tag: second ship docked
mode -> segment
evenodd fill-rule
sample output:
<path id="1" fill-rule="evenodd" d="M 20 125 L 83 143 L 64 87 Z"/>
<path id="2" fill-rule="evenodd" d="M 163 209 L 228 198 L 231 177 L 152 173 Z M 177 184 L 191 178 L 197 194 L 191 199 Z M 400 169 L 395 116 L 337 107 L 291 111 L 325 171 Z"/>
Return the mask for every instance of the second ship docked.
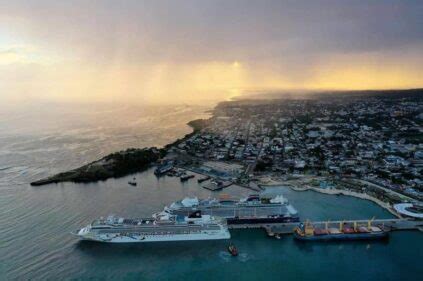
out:
<path id="1" fill-rule="evenodd" d="M 201 214 L 215 216 L 225 218 L 228 225 L 245 224 L 265 224 L 278 223 L 299 222 L 299 218 L 295 209 L 281 194 L 274 197 L 267 197 L 263 195 L 251 195 L 238 201 L 227 198 L 218 199 L 212 198 L 199 200 L 197 197 L 191 198 L 188 197 L 182 200 L 172 203 L 169 207 L 165 207 L 163 211 L 159 215 L 167 214 L 187 216 L 197 211 L 201 211 Z"/>

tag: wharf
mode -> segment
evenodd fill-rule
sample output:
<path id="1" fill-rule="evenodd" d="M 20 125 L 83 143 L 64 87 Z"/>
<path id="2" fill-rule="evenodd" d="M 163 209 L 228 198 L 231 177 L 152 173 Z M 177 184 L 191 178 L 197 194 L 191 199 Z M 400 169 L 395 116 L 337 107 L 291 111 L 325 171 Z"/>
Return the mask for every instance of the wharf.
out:
<path id="1" fill-rule="evenodd" d="M 263 228 L 267 233 L 270 236 L 286 234 L 292 234 L 294 230 L 299 224 L 297 221 L 292 223 L 286 223 L 264 224 L 252 224 L 232 225 L 228 225 L 228 229 L 240 229 L 259 228 Z M 377 226 L 383 226 L 386 230 L 390 231 L 399 230 L 423 230 L 423 221 L 419 220 L 397 219 L 378 219 L 376 220 L 372 220 L 370 224 Z M 328 223 L 328 227 L 339 227 L 339 223 L 352 224 L 355 222 L 360 225 L 367 225 L 369 220 L 344 220 L 342 221 L 326 221 L 310 222 L 313 226 L 324 228 L 326 223 Z"/>
<path id="2" fill-rule="evenodd" d="M 211 181 L 201 186 L 204 188 L 212 191 L 216 191 L 221 190 L 234 184 L 235 185 L 244 188 L 249 189 L 255 192 L 260 192 L 264 190 L 266 188 L 261 187 L 260 185 L 254 184 L 245 184 L 235 183 L 226 179 L 223 179 L 216 176 L 212 174 L 206 173 L 205 172 L 198 169 L 196 169 L 192 167 L 182 166 L 178 166 L 178 168 L 195 173 L 201 175 L 205 177 L 210 177 L 209 181 L 210 180 L 218 180 L 223 181 L 225 182 L 224 186 L 219 186 L 215 184 L 214 185 Z"/>
<path id="3" fill-rule="evenodd" d="M 217 184 L 213 182 L 210 182 L 202 186 L 204 188 L 213 191 L 221 190 L 222 189 L 228 187 L 233 184 L 231 181 L 226 181 L 219 184 Z"/>

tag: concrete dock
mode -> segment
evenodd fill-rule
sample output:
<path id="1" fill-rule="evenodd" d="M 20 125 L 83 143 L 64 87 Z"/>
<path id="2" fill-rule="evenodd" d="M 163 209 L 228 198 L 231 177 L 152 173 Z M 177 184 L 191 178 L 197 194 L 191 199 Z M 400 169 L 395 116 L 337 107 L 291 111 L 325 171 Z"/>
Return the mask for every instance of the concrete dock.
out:
<path id="1" fill-rule="evenodd" d="M 202 186 L 204 188 L 209 190 L 214 191 L 220 190 L 228 187 L 233 184 L 231 181 L 224 181 L 220 183 L 222 184 L 217 184 L 213 182 L 210 182 Z"/>
<path id="2" fill-rule="evenodd" d="M 292 234 L 294 230 L 300 223 L 296 222 L 294 223 L 287 223 L 265 224 L 252 224 L 232 225 L 228 225 L 228 229 L 240 229 L 263 228 L 267 233 L 270 236 L 286 234 Z M 371 221 L 371 224 L 375 226 L 383 226 L 386 230 L 390 231 L 401 230 L 423 230 L 423 221 L 410 220 L 406 219 L 378 219 Z M 352 225 L 355 221 L 359 225 L 367 225 L 369 220 L 344 220 L 342 221 L 325 221 L 309 222 L 314 225 L 314 226 L 324 228 L 326 223 L 328 222 L 328 227 L 339 227 L 340 223 L 348 224 Z"/>

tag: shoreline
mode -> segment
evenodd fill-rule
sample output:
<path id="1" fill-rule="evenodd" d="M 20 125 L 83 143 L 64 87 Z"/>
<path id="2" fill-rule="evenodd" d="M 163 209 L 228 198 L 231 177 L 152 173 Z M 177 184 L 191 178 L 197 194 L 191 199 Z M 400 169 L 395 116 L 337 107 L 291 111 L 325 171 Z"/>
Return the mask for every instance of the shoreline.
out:
<path id="1" fill-rule="evenodd" d="M 367 194 L 360 193 L 349 191 L 337 189 L 323 189 L 311 187 L 305 187 L 303 188 L 295 187 L 291 185 L 287 185 L 289 188 L 295 191 L 301 192 L 302 191 L 312 191 L 324 194 L 331 195 L 341 195 L 348 196 L 370 201 L 378 205 L 389 212 L 393 215 L 398 218 L 402 218 L 401 216 L 392 209 L 390 205 L 382 201 Z M 273 187 L 275 186 L 274 184 Z"/>
<path id="2" fill-rule="evenodd" d="M 50 184 L 63 182 L 84 183 L 103 181 L 112 178 L 117 178 L 125 176 L 145 170 L 159 160 L 167 155 L 170 149 L 185 140 L 189 138 L 205 127 L 212 117 L 205 119 L 197 119 L 189 121 L 186 125 L 192 128 L 192 132 L 185 135 L 168 144 L 161 148 L 156 147 L 130 148 L 109 154 L 97 160 L 74 169 L 63 172 L 28 183 L 32 186 L 40 186 Z"/>

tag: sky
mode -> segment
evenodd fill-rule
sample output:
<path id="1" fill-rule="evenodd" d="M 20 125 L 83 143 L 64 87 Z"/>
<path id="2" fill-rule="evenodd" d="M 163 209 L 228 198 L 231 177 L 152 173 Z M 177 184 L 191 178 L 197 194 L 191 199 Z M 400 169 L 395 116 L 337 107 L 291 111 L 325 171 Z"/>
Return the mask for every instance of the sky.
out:
<path id="1" fill-rule="evenodd" d="M 378 89 L 423 87 L 423 1 L 343 1 L 302 1 L 196 0 L 112 1 L 0 0 L 0 103 L 10 103 L 48 101 L 157 104 L 194 103 L 229 99 L 247 92 L 302 89 Z"/>

